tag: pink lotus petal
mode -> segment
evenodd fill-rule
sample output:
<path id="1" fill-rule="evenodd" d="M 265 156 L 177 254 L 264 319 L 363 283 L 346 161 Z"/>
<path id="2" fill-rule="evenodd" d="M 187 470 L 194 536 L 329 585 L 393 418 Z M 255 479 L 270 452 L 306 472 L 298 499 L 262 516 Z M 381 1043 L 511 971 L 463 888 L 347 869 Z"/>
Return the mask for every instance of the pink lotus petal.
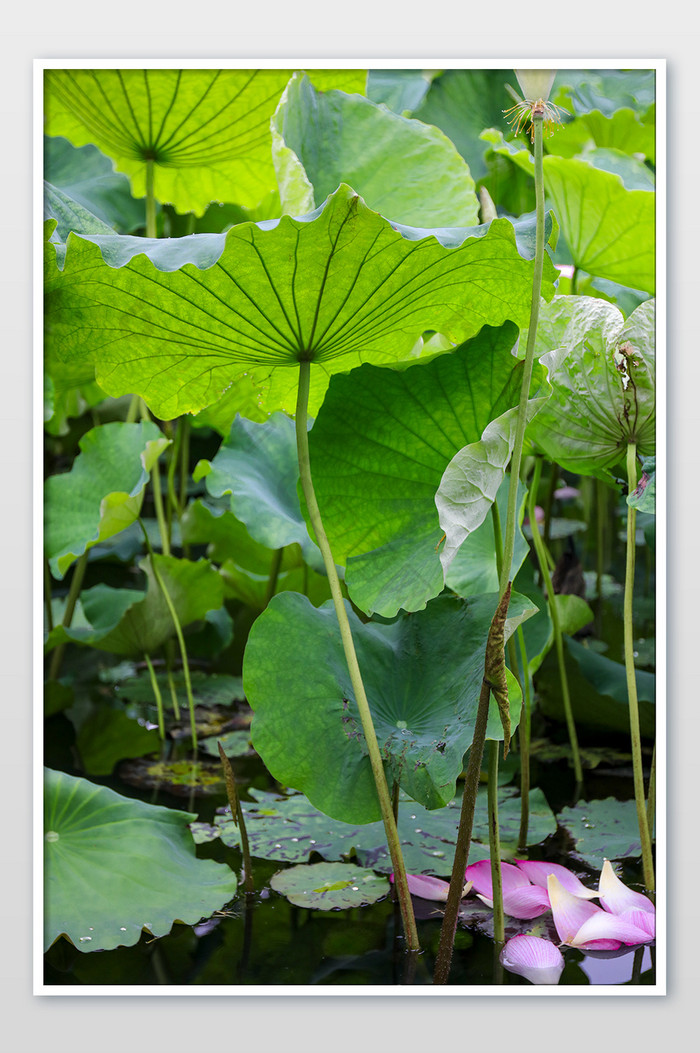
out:
<path id="1" fill-rule="evenodd" d="M 584 949 L 589 947 L 602 949 L 601 942 L 607 944 L 618 941 L 627 945 L 634 945 L 649 942 L 653 939 L 653 935 L 619 916 L 600 910 L 596 908 L 596 913 L 583 923 L 573 939 L 569 941 L 572 946 Z"/>
<path id="2" fill-rule="evenodd" d="M 553 496 L 557 499 L 572 499 L 580 496 L 581 492 L 579 489 L 569 486 L 565 486 L 555 490 Z"/>
<path id="3" fill-rule="evenodd" d="M 548 940 L 530 935 L 517 935 L 506 943 L 500 955 L 500 960 L 504 967 L 515 974 L 521 975 L 535 984 L 557 984 L 564 966 L 564 959 L 558 947 Z"/>
<path id="4" fill-rule="evenodd" d="M 605 910 L 617 915 L 632 909 L 636 909 L 655 914 L 654 904 L 647 897 L 628 888 L 616 874 L 610 862 L 606 859 L 600 876 L 598 893 L 601 904 Z"/>
<path id="5" fill-rule="evenodd" d="M 547 886 L 555 927 L 562 943 L 571 944 L 584 923 L 595 914 L 606 914 L 600 908 L 589 901 L 576 896 L 563 887 L 556 875 L 550 874 L 547 880 Z"/>
<path id="6" fill-rule="evenodd" d="M 511 917 L 522 919 L 529 919 L 540 916 L 550 908 L 549 896 L 546 889 L 530 885 L 525 887 L 504 891 L 503 900 L 504 913 Z"/>
<path id="7" fill-rule="evenodd" d="M 619 915 L 621 919 L 647 932 L 653 938 L 655 938 L 655 914 L 638 908 L 632 908 Z"/>
<path id="8" fill-rule="evenodd" d="M 440 902 L 446 902 L 449 888 L 449 883 L 443 879 L 428 875 L 412 875 L 408 874 L 407 879 L 408 887 L 411 894 L 424 899 Z M 390 881 L 394 883 L 394 874 L 390 874 Z"/>
<path id="9" fill-rule="evenodd" d="M 597 898 L 598 893 L 594 890 L 586 888 L 578 878 L 572 872 L 562 865 L 537 861 L 518 860 L 517 865 L 533 884 L 547 888 L 547 878 L 549 874 L 554 874 L 565 889 L 577 897 L 587 899 Z"/>
<path id="10" fill-rule="evenodd" d="M 492 900 L 493 895 L 491 873 L 491 865 L 490 860 L 486 859 L 470 865 L 465 870 L 465 880 L 473 882 L 474 891 Z M 507 863 L 501 863 L 501 873 L 503 894 L 515 888 L 528 886 L 530 883 L 527 877 L 519 871 L 517 867 Z"/>

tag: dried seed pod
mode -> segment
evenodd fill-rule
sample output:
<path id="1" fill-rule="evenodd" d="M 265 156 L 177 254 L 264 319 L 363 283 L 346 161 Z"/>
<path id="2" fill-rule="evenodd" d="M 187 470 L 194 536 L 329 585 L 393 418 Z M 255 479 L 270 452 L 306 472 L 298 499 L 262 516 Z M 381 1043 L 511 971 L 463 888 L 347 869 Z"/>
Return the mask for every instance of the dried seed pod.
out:
<path id="1" fill-rule="evenodd" d="M 507 757 L 511 734 L 511 727 L 504 645 L 505 641 L 505 624 L 513 583 L 509 582 L 495 612 L 489 631 L 486 648 L 484 680 L 496 701 L 504 733 L 504 759 Z"/>

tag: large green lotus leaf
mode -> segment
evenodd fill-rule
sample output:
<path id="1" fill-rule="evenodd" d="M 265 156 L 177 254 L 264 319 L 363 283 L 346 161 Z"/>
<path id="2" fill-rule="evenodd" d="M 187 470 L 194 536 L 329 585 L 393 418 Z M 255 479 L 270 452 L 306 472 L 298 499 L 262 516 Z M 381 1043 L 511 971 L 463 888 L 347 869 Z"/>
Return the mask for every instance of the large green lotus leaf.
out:
<path id="1" fill-rule="evenodd" d="M 620 175 L 596 167 L 585 158 L 568 158 L 549 155 L 544 158 L 544 179 L 548 202 L 554 211 L 576 267 L 592 275 L 653 294 L 655 287 L 655 194 L 652 190 L 628 189 Z M 517 142 L 508 144 L 501 133 L 489 128 L 481 136 L 491 144 L 495 153 L 505 156 L 534 178 L 534 167 L 531 153 Z"/>
<path id="2" fill-rule="evenodd" d="M 50 477 L 45 483 L 45 550 L 53 575 L 61 580 L 72 563 L 88 549 L 131 525 L 138 517 L 151 470 L 160 454 L 170 443 L 153 422 L 130 423 L 110 422 L 91 429 L 79 441 L 80 452 L 69 472 Z"/>
<path id="3" fill-rule="evenodd" d="M 276 186 L 271 154 L 270 120 L 293 70 L 276 69 L 149 69 L 58 69 L 45 71 L 45 131 L 52 136 L 61 135 L 77 146 L 92 143 L 115 162 L 116 169 L 129 177 L 134 197 L 144 197 L 147 191 L 147 161 L 153 161 L 155 198 L 173 204 L 178 211 L 202 214 L 212 201 L 231 201 L 254 208 Z M 361 93 L 366 83 L 366 70 L 313 70 L 313 81 L 322 91 L 332 87 Z"/>
<path id="4" fill-rule="evenodd" d="M 582 154 L 591 147 L 610 148 L 622 151 L 627 154 L 644 157 L 654 163 L 655 157 L 655 128 L 653 123 L 643 123 L 638 114 L 630 108 L 624 107 L 607 116 L 597 109 L 574 119 L 562 127 L 556 129 L 556 134 L 547 140 L 548 153 L 566 157 Z"/>
<path id="5" fill-rule="evenodd" d="M 618 175 L 596 168 L 585 159 L 565 158 L 550 156 L 544 160 L 545 188 L 576 266 L 587 273 L 651 293 L 655 291 L 655 194 L 648 190 L 628 190 Z"/>
<path id="6" fill-rule="evenodd" d="M 352 601 L 366 613 L 393 617 L 400 608 L 411 611 L 424 608 L 429 599 L 441 593 L 445 581 L 438 551 L 442 533 L 434 496 L 449 462 L 466 445 L 479 441 L 487 427 L 500 432 L 504 419 L 518 403 L 522 381 L 522 366 L 512 353 L 519 331 L 509 322 L 498 329 L 484 327 L 476 337 L 452 351 L 398 370 L 365 365 L 347 374 L 334 377 L 310 435 L 310 454 L 315 486 L 325 526 L 336 559 L 346 563 L 346 581 Z M 491 465 L 494 495 L 505 473 L 507 458 Z M 488 513 L 491 501 L 483 500 L 472 520 L 474 530 Z"/>
<path id="7" fill-rule="evenodd" d="M 456 554 L 445 578 L 445 584 L 457 594 L 463 597 L 498 591 L 499 587 L 493 517 L 487 514 L 481 525 L 468 536 Z M 521 528 L 527 495 L 527 488 L 519 481 L 517 505 L 518 513 L 512 571 L 513 581 L 530 551 L 530 546 Z M 502 534 L 506 520 L 510 482 L 510 475 L 506 474 L 498 490 L 495 503 L 498 508 Z"/>
<path id="8" fill-rule="evenodd" d="M 252 855 L 259 858 L 305 864 L 315 853 L 330 861 L 355 857 L 362 866 L 389 873 L 393 866 L 387 846 L 384 825 L 381 820 L 367 824 L 347 823 L 330 818 L 319 811 L 301 793 L 282 798 L 279 793 L 250 789 L 255 801 L 241 801 Z M 451 873 L 461 808 L 461 798 L 459 794 L 444 808 L 429 811 L 400 793 L 397 826 L 407 871 L 447 876 Z M 520 823 L 520 798 L 512 788 L 500 788 L 499 793 L 499 824 L 504 852 L 508 855 L 516 848 Z M 537 844 L 556 831 L 556 821 L 541 791 L 537 789 L 530 792 L 530 822 L 528 828 L 528 844 Z M 240 847 L 240 831 L 227 810 L 215 816 L 213 827 L 205 823 L 193 823 L 191 828 L 196 844 L 210 841 L 219 836 L 227 847 Z M 489 857 L 487 791 L 483 786 L 477 794 L 470 857 L 470 862 Z"/>
<path id="9" fill-rule="evenodd" d="M 123 711 L 100 703 L 80 725 L 76 738 L 76 748 L 86 774 L 94 776 L 107 776 L 111 774 L 116 763 L 123 759 L 140 757 L 159 751 L 160 743 L 156 729 L 152 724 L 148 730 L 138 720 L 129 716 Z"/>
<path id="10" fill-rule="evenodd" d="M 56 219 L 56 227 L 50 239 L 53 244 L 57 246 L 57 260 L 62 258 L 58 248 L 72 230 L 77 233 L 110 235 L 114 233 L 111 227 L 92 213 L 84 206 L 72 198 L 62 190 L 45 181 L 44 186 L 44 221 Z"/>
<path id="11" fill-rule="evenodd" d="M 472 225 L 478 222 L 479 212 L 474 183 L 468 166 L 447 137 L 436 127 L 398 115 L 362 96 L 335 91 L 317 92 L 306 75 L 295 74 L 286 89 L 272 122 L 273 152 L 283 211 L 295 215 L 311 211 L 343 182 L 351 184 L 371 208 L 396 221 L 423 227 Z"/>
<path id="12" fill-rule="evenodd" d="M 102 221 L 110 228 L 110 232 L 129 233 L 145 226 L 145 206 L 143 201 L 137 201 L 132 197 L 128 179 L 123 175 L 115 173 L 112 161 L 91 144 L 76 150 L 65 138 L 44 136 L 44 176 L 47 182 Z"/>
<path id="13" fill-rule="evenodd" d="M 244 689 L 254 713 L 252 732 L 254 746 L 275 778 L 305 793 L 314 805 L 325 813 L 343 821 L 365 823 L 381 818 L 374 782 L 332 603 L 315 609 L 306 598 L 293 592 L 275 596 L 251 629 L 243 662 Z M 453 798 L 464 755 L 472 742 L 476 710 L 483 675 L 486 637 L 498 600 L 497 594 L 464 601 L 452 596 L 438 597 L 422 612 L 401 616 L 391 624 L 361 623 L 346 603 L 359 663 L 390 785 L 397 781 L 411 797 L 429 808 L 441 807 Z M 516 596 L 511 602 L 509 631 L 532 611 L 531 602 Z M 487 737 L 502 740 L 503 732 L 495 705 L 491 707 Z M 510 679 L 511 721 L 517 725 L 521 701 L 516 682 Z"/>
<path id="14" fill-rule="evenodd" d="M 616 661 L 589 649 L 574 640 L 566 640 L 569 652 L 575 660 L 581 673 L 594 687 L 600 694 L 608 696 L 618 702 L 624 704 L 628 703 L 628 694 L 625 665 Z M 656 694 L 656 675 L 645 670 L 635 669 L 635 676 L 638 699 L 643 702 L 654 703 Z"/>
<path id="15" fill-rule="evenodd" d="M 557 72 L 553 102 L 566 107 L 569 112 L 580 116 L 596 109 L 608 117 L 621 107 L 631 108 L 641 115 L 646 116 L 655 103 L 655 71 L 650 69 L 628 70 L 562 70 Z"/>
<path id="16" fill-rule="evenodd" d="M 115 619 L 121 612 L 127 590 L 113 589 L 105 585 L 98 585 L 82 592 L 82 608 L 91 628 L 63 629 L 67 639 L 115 654 L 128 656 L 154 652 L 175 633 L 172 617 L 164 596 L 155 579 L 150 557 L 138 564 L 147 574 L 148 586 L 145 597 L 130 605 L 115 625 Z M 220 574 L 205 560 L 195 562 L 170 556 L 154 555 L 156 565 L 183 627 L 204 618 L 207 612 L 222 607 L 224 587 Z"/>
<path id="17" fill-rule="evenodd" d="M 438 127 L 448 136 L 468 163 L 475 179 L 482 179 L 487 170 L 484 160 L 485 146 L 479 135 L 485 127 L 502 124 L 504 110 L 510 103 L 504 84 L 514 82 L 514 74 L 509 70 L 449 69 L 434 79 L 425 98 L 413 115 L 421 120 Z"/>
<path id="18" fill-rule="evenodd" d="M 167 934 L 176 920 L 190 925 L 207 916 L 234 897 L 238 880 L 228 867 L 210 860 L 199 860 L 187 825 L 196 815 L 128 799 L 110 789 L 64 773 L 45 769 L 45 824 L 44 847 L 45 873 L 44 929 L 45 950 L 63 934 L 82 952 L 136 945 L 144 928 L 156 938 Z"/>
<path id="19" fill-rule="evenodd" d="M 546 348 L 557 347 L 566 350 L 566 357 L 552 379 L 553 393 L 549 401 L 528 426 L 527 437 L 564 468 L 579 474 L 591 474 L 609 480 L 609 471 L 625 459 L 628 443 L 635 440 L 640 455 L 649 456 L 655 452 L 655 300 L 644 301 L 626 321 L 618 308 L 606 301 L 585 297 L 557 297 L 551 304 L 542 306 L 537 334 L 536 354 Z"/>
<path id="20" fill-rule="evenodd" d="M 297 220 L 284 216 L 278 221 L 239 224 L 224 235 L 196 235 L 175 239 L 145 239 L 122 236 L 85 238 L 69 235 L 65 268 L 47 281 L 47 339 L 62 360 L 94 358 L 98 382 L 110 396 L 138 392 L 161 420 L 197 411 L 214 402 L 235 378 L 245 373 L 267 411 L 296 409 L 297 368 L 301 360 L 313 362 L 309 413 L 316 414 L 332 372 L 346 371 L 365 361 L 388 362 L 408 356 L 421 333 L 434 329 L 456 342 L 475 334 L 484 324 L 501 325 L 507 318 L 523 326 L 529 317 L 533 263 L 518 253 L 513 226 L 507 220 L 495 219 L 487 229 L 462 230 L 463 241 L 450 249 L 429 232 L 406 228 L 399 232 L 344 184 L 316 212 Z M 553 295 L 554 266 L 546 259 L 544 297 Z M 450 245 L 455 245 L 455 230 L 450 230 Z"/>
<path id="21" fill-rule="evenodd" d="M 514 406 L 488 422 L 481 435 L 463 447 L 452 457 L 441 478 L 435 497 L 440 526 L 444 536 L 444 542 L 440 548 L 440 559 L 446 579 L 457 553 L 471 533 L 480 526 L 494 501 L 512 455 L 517 424 L 518 402 L 517 397 Z M 539 362 L 534 363 L 530 394 L 525 406 L 526 420 L 530 421 L 549 400 L 552 389 L 549 378 L 559 363 L 563 353 L 556 349 L 537 355 Z M 512 564 L 511 581 L 516 572 Z"/>
<path id="22" fill-rule="evenodd" d="M 282 413 L 274 413 L 266 422 L 256 423 L 237 415 L 228 436 L 212 460 L 205 480 L 208 493 L 214 497 L 230 496 L 231 510 L 246 527 L 252 538 L 268 548 L 277 549 L 294 544 L 300 545 L 307 561 L 318 568 L 323 566 L 320 552 L 310 537 L 301 511 L 297 488 L 299 473 L 296 445 L 295 425 L 292 419 Z"/>

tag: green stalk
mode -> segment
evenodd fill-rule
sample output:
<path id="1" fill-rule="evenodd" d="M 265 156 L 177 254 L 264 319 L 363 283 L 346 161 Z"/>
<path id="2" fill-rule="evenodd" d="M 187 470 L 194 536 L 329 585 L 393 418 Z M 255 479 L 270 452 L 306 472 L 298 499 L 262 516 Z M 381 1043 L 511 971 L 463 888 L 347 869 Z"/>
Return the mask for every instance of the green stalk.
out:
<path id="1" fill-rule="evenodd" d="M 240 831 L 241 848 L 243 860 L 244 887 L 247 894 L 255 892 L 252 862 L 244 816 L 236 788 L 235 777 L 232 766 L 224 750 L 220 740 L 217 740 L 218 750 L 224 773 L 227 793 L 233 821 Z"/>
<path id="2" fill-rule="evenodd" d="M 284 551 L 284 547 L 280 547 L 273 553 L 265 598 L 265 607 L 275 594 Z"/>
<path id="3" fill-rule="evenodd" d="M 530 316 L 522 382 L 510 469 L 510 480 L 503 560 L 498 591 L 502 597 L 510 580 L 517 519 L 517 494 L 524 436 L 527 420 L 527 406 L 533 370 L 536 338 L 539 315 L 545 244 L 545 205 L 543 171 L 543 116 L 535 114 L 533 118 L 536 215 L 536 243 L 533 274 L 533 283 Z"/>
<path id="4" fill-rule="evenodd" d="M 536 238 L 530 318 L 511 464 L 505 538 L 501 570 L 499 576 L 499 596 L 503 597 L 509 584 L 513 557 L 517 516 L 517 494 L 524 436 L 527 419 L 527 404 L 532 376 L 545 250 L 545 208 L 543 170 L 543 115 L 536 113 L 532 115 L 534 148 L 534 164 L 536 213 Z M 490 688 L 485 679 L 481 687 L 473 740 L 470 750 L 454 861 L 437 954 L 433 980 L 433 984 L 446 984 L 449 976 L 461 896 L 471 836 L 478 783 L 484 748 L 490 696 Z"/>
<path id="5" fill-rule="evenodd" d="M 46 619 L 47 629 L 49 633 L 53 631 L 54 626 L 52 604 L 52 591 L 50 567 L 48 561 L 45 556 L 44 561 L 44 596 Z"/>
<path id="6" fill-rule="evenodd" d="M 157 238 L 156 213 L 156 204 L 154 190 L 154 162 L 152 158 L 146 160 L 146 237 L 151 238 Z"/>
<path id="7" fill-rule="evenodd" d="M 449 890 L 440 935 L 433 978 L 433 985 L 447 984 L 451 965 L 457 922 L 468 860 L 479 781 L 486 737 L 490 697 L 490 688 L 484 679 L 481 687 L 473 739 L 469 752 L 455 852 Z"/>
<path id="8" fill-rule="evenodd" d="M 71 624 L 75 608 L 80 592 L 88 560 L 88 550 L 86 550 L 76 563 L 74 569 L 64 611 L 64 615 L 61 623 L 64 628 L 68 628 Z M 53 652 L 49 669 L 48 680 L 57 680 L 66 645 L 62 643 L 57 646 Z"/>
<path id="9" fill-rule="evenodd" d="M 531 678 L 529 673 L 528 660 L 525 644 L 524 634 L 520 625 L 517 630 L 517 634 L 523 672 L 523 708 L 518 730 L 521 746 L 521 817 L 517 849 L 519 853 L 525 853 L 527 849 L 527 844 L 529 821 L 530 761 L 531 690 Z"/>
<path id="10" fill-rule="evenodd" d="M 157 567 L 153 551 L 143 521 L 139 520 L 144 536 L 147 549 L 149 553 L 154 577 L 170 613 L 180 650 L 189 709 L 193 749 L 197 751 L 197 736 L 194 707 L 188 659 L 180 621 L 169 593 Z"/>
<path id="11" fill-rule="evenodd" d="M 323 559 L 330 586 L 348 669 L 365 737 L 394 871 L 395 882 L 408 948 L 412 951 L 420 950 L 412 903 L 391 800 L 371 714 L 357 658 L 335 563 L 322 521 L 313 485 L 310 466 L 307 423 L 310 376 L 310 362 L 303 360 L 300 364 L 295 424 L 301 483 L 311 522 Z"/>
<path id="12" fill-rule="evenodd" d="M 654 745 L 651 766 L 647 798 L 647 821 L 650 838 L 653 838 L 653 834 L 655 817 L 656 791 L 656 745 Z"/>
<path id="13" fill-rule="evenodd" d="M 647 891 L 655 891 L 655 884 L 652 849 L 649 825 L 646 812 L 636 677 L 634 658 L 633 601 L 635 562 L 636 508 L 628 506 L 627 512 L 626 567 L 624 601 L 624 654 L 628 694 L 635 800 L 641 843 L 644 880 Z M 628 493 L 632 492 L 637 486 L 636 442 L 629 442 L 627 450 Z"/>
<path id="14" fill-rule="evenodd" d="M 501 944 L 505 942 L 504 915 L 502 893 L 502 878 L 500 862 L 500 841 L 498 819 L 498 768 L 499 760 L 498 755 L 499 743 L 495 740 L 490 740 L 488 746 L 488 817 L 489 839 L 492 885 L 494 936 L 495 941 Z"/>
<path id="15" fill-rule="evenodd" d="M 153 666 L 149 654 L 144 651 L 144 656 L 148 670 L 154 696 L 156 701 L 158 717 L 159 735 L 163 741 L 165 738 L 165 728 L 163 704 L 162 697 Z"/>
<path id="16" fill-rule="evenodd" d="M 528 497 L 528 510 L 533 542 L 539 565 L 542 582 L 548 602 L 550 616 L 552 621 L 554 639 L 560 678 L 562 699 L 571 747 L 573 764 L 577 786 L 582 785 L 583 775 L 576 730 L 572 710 L 566 669 L 560 620 L 554 592 L 544 544 L 535 517 L 535 509 L 542 465 L 542 461 L 539 457 L 536 462 Z"/>

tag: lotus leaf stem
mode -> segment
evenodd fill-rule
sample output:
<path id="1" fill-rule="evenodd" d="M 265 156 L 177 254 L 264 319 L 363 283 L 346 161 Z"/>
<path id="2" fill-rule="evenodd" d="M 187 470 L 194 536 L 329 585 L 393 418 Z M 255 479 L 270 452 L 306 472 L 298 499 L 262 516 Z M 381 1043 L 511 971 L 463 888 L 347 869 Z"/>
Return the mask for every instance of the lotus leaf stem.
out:
<path id="1" fill-rule="evenodd" d="M 311 522 L 323 559 L 330 586 L 349 674 L 364 733 L 393 867 L 397 892 L 408 949 L 415 952 L 420 949 L 412 903 L 390 795 L 374 726 L 356 654 L 350 626 L 334 559 L 323 524 L 312 480 L 309 452 L 307 419 L 310 378 L 310 361 L 301 361 L 299 368 L 298 393 L 295 422 L 300 478 Z"/>
<path id="2" fill-rule="evenodd" d="M 71 624 L 75 608 L 80 592 L 88 560 L 88 549 L 80 557 L 75 565 L 61 623 L 64 628 L 68 628 Z M 60 643 L 53 652 L 49 669 L 48 680 L 57 680 L 62 662 L 66 644 Z"/>
<path id="3" fill-rule="evenodd" d="M 159 735 L 162 741 L 165 739 L 165 728 L 163 702 L 161 693 L 151 659 L 148 653 L 144 652 L 144 657 L 149 674 L 152 689 L 156 702 L 158 717 L 158 721 Z"/>
<path id="4" fill-rule="evenodd" d="M 228 799 L 234 824 L 238 827 L 240 834 L 242 856 L 243 860 L 244 886 L 246 893 L 251 893 L 255 891 L 252 862 L 244 815 L 236 787 L 235 777 L 232 765 L 224 750 L 221 741 L 217 739 L 217 746 L 224 774 Z"/>
<path id="5" fill-rule="evenodd" d="M 194 707 L 194 701 L 192 692 L 188 658 L 182 629 L 178 615 L 172 600 L 158 568 L 148 535 L 142 520 L 138 519 L 144 535 L 146 545 L 149 555 L 154 578 L 161 592 L 171 617 L 178 642 L 183 666 L 183 672 L 188 702 L 193 750 L 197 751 L 197 736 Z"/>
<path id="6" fill-rule="evenodd" d="M 532 687 L 524 635 L 521 625 L 517 630 L 517 637 L 522 667 L 523 707 L 518 728 L 518 734 L 520 742 L 521 768 L 521 817 L 517 848 L 519 853 L 525 853 L 527 848 L 529 820 L 530 764 L 531 691 Z"/>
<path id="7" fill-rule="evenodd" d="M 643 872 L 646 889 L 652 893 L 655 889 L 655 882 L 651 839 L 645 799 L 638 701 L 634 657 L 633 603 L 635 563 L 636 508 L 627 506 L 626 563 L 624 606 L 624 654 L 628 694 L 635 800 L 641 843 Z M 628 492 L 632 493 L 637 485 L 637 462 L 636 443 L 630 442 L 627 448 L 627 470 Z"/>
<path id="8" fill-rule="evenodd" d="M 568 732 L 577 787 L 583 783 L 583 774 L 576 729 L 571 705 L 569 688 L 564 655 L 562 631 L 556 599 L 552 584 L 545 546 L 536 521 L 535 510 L 542 465 L 542 461 L 539 457 L 536 461 L 528 497 L 528 510 L 533 542 L 539 565 L 541 578 L 548 604 L 552 627 L 560 679 L 562 701 Z"/>

